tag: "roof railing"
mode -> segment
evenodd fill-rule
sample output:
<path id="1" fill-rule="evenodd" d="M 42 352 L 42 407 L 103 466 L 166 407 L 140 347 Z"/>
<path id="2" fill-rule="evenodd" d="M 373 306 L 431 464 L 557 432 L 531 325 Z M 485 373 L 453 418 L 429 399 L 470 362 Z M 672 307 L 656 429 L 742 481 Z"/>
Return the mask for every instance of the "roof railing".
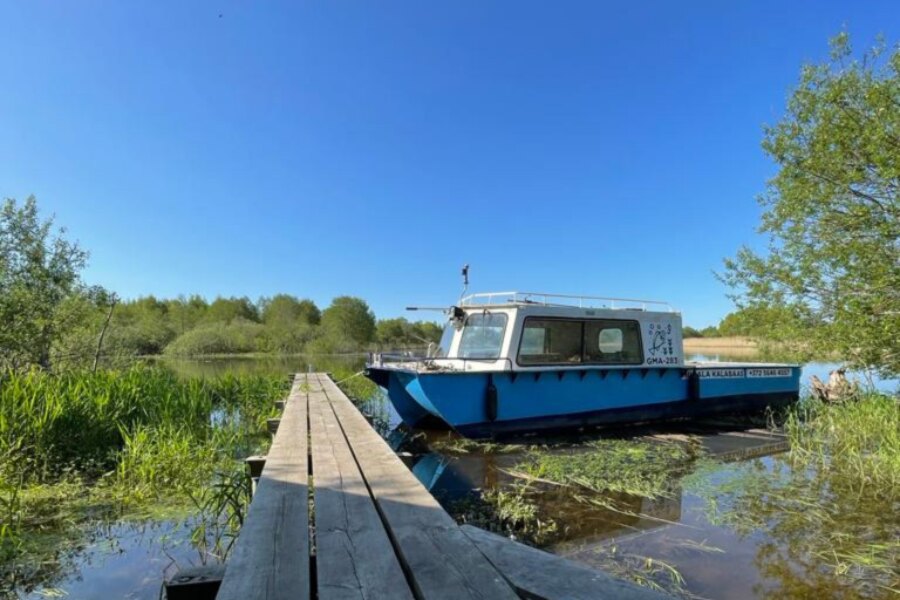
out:
<path id="1" fill-rule="evenodd" d="M 503 292 L 478 293 L 465 296 L 460 301 L 460 306 L 465 307 L 505 304 L 573 307 L 586 308 L 604 308 L 625 310 L 629 309 L 652 310 L 678 312 L 666 301 L 596 296 L 555 294 L 539 292 L 528 292 L 509 291 Z"/>

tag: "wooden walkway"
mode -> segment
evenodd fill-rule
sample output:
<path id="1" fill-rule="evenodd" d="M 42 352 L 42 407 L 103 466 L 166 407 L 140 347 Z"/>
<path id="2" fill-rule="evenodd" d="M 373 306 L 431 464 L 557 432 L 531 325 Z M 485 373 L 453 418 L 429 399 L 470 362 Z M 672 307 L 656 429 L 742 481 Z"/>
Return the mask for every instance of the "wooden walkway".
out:
<path id="1" fill-rule="evenodd" d="M 470 527 L 460 528 L 435 500 L 326 374 L 296 375 L 241 532 L 230 558 L 216 599 L 221 600 L 274 599 L 460 599 L 497 600 L 522 598 L 545 599 L 619 598 L 640 599 L 663 598 L 659 594 L 614 579 L 571 562 Z"/>

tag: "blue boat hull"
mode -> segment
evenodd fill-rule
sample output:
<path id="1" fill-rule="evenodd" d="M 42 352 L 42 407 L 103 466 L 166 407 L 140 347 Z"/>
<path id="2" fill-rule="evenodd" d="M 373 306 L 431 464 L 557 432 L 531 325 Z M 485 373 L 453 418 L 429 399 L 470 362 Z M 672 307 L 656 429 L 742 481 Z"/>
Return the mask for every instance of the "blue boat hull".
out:
<path id="1" fill-rule="evenodd" d="M 790 404 L 798 399 L 800 368 L 795 366 L 768 368 L 757 365 L 723 368 L 701 368 L 570 369 L 534 372 L 417 372 L 409 370 L 369 367 L 368 376 L 387 389 L 389 397 L 403 420 L 413 428 L 444 423 L 466 437 L 481 438 L 581 427 L 675 419 L 758 411 Z"/>

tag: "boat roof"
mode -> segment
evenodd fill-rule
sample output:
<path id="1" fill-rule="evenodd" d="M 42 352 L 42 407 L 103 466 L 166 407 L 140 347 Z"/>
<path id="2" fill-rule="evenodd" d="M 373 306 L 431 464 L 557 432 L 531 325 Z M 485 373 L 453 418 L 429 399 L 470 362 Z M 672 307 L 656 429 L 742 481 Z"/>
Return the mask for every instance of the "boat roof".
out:
<path id="1" fill-rule="evenodd" d="M 552 307 L 591 308 L 599 309 L 678 313 L 669 303 L 664 301 L 581 295 L 571 295 L 536 292 L 505 291 L 499 292 L 476 293 L 461 298 L 459 306 L 463 308 L 492 306 L 493 307 L 511 307 L 534 306 Z"/>

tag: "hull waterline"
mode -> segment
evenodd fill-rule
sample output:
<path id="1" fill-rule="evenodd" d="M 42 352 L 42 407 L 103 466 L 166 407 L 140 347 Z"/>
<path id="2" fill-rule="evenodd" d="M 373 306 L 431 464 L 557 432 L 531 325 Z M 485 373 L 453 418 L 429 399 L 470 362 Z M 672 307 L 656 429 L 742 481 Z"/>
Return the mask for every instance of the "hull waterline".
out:
<path id="1" fill-rule="evenodd" d="M 544 371 L 476 373 L 419 372 L 386 368 L 372 368 L 370 378 L 388 389 L 388 395 L 401 417 L 409 426 L 422 427 L 429 422 L 451 427 L 466 437 L 483 438 L 588 427 L 755 412 L 786 406 L 798 399 L 799 367 L 789 366 L 765 368 L 758 365 L 724 368 L 685 368 L 577 369 Z"/>

